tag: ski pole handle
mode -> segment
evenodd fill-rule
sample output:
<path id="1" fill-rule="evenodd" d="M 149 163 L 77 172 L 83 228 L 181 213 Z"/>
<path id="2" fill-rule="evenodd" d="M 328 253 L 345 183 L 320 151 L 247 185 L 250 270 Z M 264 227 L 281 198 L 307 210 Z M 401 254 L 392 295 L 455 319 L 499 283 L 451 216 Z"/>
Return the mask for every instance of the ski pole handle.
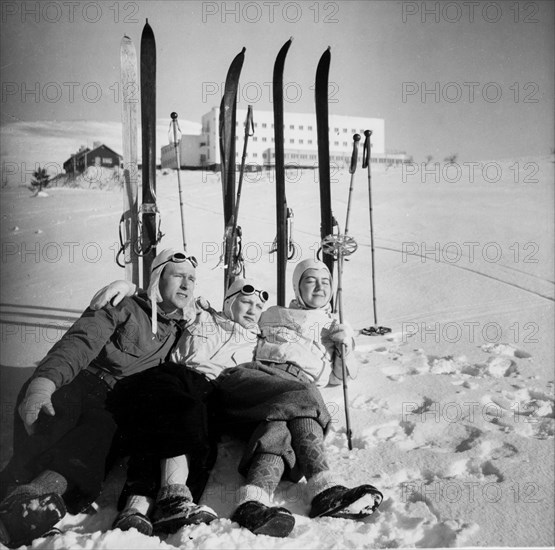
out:
<path id="1" fill-rule="evenodd" d="M 358 146 L 360 139 L 361 141 L 361 136 L 357 133 L 356 132 L 353 136 L 353 149 L 351 158 L 351 162 L 350 166 L 349 171 L 350 174 L 354 174 L 356 170 L 358 157 Z"/>
<path id="2" fill-rule="evenodd" d="M 365 140 L 363 148 L 363 155 L 362 168 L 367 168 L 369 164 L 370 160 L 370 150 L 371 146 L 370 139 L 372 132 L 371 130 L 365 130 L 364 134 L 365 136 Z"/>
<path id="3" fill-rule="evenodd" d="M 177 148 L 182 136 L 181 131 L 179 127 L 178 120 L 178 115 L 175 111 L 170 114 L 172 121 L 170 122 L 171 130 L 173 134 L 173 139 L 169 135 L 170 142 Z"/>

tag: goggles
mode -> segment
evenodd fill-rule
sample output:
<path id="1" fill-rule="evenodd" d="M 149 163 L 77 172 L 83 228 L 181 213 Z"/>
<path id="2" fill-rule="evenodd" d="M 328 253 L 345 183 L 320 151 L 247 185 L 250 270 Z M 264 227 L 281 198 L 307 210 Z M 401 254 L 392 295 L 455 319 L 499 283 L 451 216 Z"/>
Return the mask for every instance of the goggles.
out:
<path id="1" fill-rule="evenodd" d="M 198 265 L 198 260 L 193 256 L 187 256 L 183 253 L 179 252 L 174 254 L 170 258 L 156 266 L 151 270 L 157 269 L 170 262 L 175 263 L 182 263 L 188 260 L 195 269 Z"/>
<path id="2" fill-rule="evenodd" d="M 226 297 L 226 300 L 240 293 L 246 296 L 250 296 L 254 294 L 257 294 L 260 300 L 264 303 L 269 299 L 269 294 L 267 291 L 255 289 L 253 285 L 248 284 L 245 285 L 239 290 L 233 293 Z"/>

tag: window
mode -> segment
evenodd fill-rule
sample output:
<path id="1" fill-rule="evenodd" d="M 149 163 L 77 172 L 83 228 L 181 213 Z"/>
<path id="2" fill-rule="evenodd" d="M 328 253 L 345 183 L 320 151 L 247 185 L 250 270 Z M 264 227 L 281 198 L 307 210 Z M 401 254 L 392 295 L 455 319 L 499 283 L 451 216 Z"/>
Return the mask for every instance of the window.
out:
<path id="1" fill-rule="evenodd" d="M 308 126 L 308 131 L 312 131 L 313 129 L 313 127 L 312 126 Z"/>
<path id="2" fill-rule="evenodd" d="M 113 159 L 109 157 L 105 158 L 102 158 L 102 160 L 103 164 L 107 164 L 111 165 L 113 161 Z"/>
<path id="3" fill-rule="evenodd" d="M 348 132 L 347 128 L 344 128 L 343 131 L 343 133 L 347 133 Z"/>
<path id="4" fill-rule="evenodd" d="M 343 146 L 348 146 L 348 142 L 344 141 L 346 142 L 343 142 Z"/>
<path id="5" fill-rule="evenodd" d="M 304 126 L 302 125 L 300 125 L 299 128 L 299 130 L 304 130 Z"/>
<path id="6" fill-rule="evenodd" d="M 257 142 L 258 140 L 259 139 L 255 136 L 253 136 L 253 142 Z"/>
<path id="7" fill-rule="evenodd" d="M 339 146 L 339 142 L 338 141 L 334 141 L 334 146 Z"/>
<path id="8" fill-rule="evenodd" d="M 304 142 L 304 140 L 303 139 L 299 139 L 299 144 L 303 144 Z"/>
<path id="9" fill-rule="evenodd" d="M 266 128 L 267 127 L 267 123 L 262 123 L 262 128 Z"/>
<path id="10" fill-rule="evenodd" d="M 260 138 L 262 139 L 262 142 L 266 142 L 267 140 L 267 138 L 265 137 Z"/>
<path id="11" fill-rule="evenodd" d="M 290 143 L 294 143 L 294 139 L 290 139 L 289 142 Z"/>
<path id="12" fill-rule="evenodd" d="M 334 128 L 334 133 L 339 133 L 339 129 L 338 128 Z"/>
<path id="13" fill-rule="evenodd" d="M 289 125 L 289 129 L 294 130 L 294 125 Z"/>
<path id="14" fill-rule="evenodd" d="M 307 143 L 310 144 L 314 143 L 313 142 L 310 138 Z"/>
<path id="15" fill-rule="evenodd" d="M 257 158 L 258 154 L 257 153 L 253 153 L 252 157 L 253 155 L 253 158 Z"/>

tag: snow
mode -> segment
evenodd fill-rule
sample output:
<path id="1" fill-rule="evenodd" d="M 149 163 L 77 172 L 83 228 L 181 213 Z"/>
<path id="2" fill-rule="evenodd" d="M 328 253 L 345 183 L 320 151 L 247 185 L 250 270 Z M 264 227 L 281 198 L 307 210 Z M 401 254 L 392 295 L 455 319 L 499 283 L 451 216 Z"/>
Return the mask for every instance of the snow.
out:
<path id="1" fill-rule="evenodd" d="M 384 501 L 376 514 L 360 522 L 328 518 L 309 520 L 304 484 L 281 483 L 274 500 L 294 512 L 297 526 L 285 540 L 255 535 L 228 520 L 241 479 L 236 470 L 242 444 L 228 438 L 220 444 L 218 460 L 202 500 L 216 511 L 220 518 L 211 524 L 185 528 L 164 539 L 110 529 L 124 474 L 124 464 L 110 472 L 95 515 L 66 516 L 59 525 L 65 533 L 34 542 L 33 549 L 216 548 L 362 548 L 503 546 L 553 546 L 554 389 L 553 302 L 553 157 L 499 161 L 503 176 L 499 182 L 412 180 L 398 168 L 373 173 L 373 190 L 378 314 L 380 323 L 393 328 L 390 335 L 356 337 L 356 354 L 361 366 L 358 378 L 350 383 L 348 396 L 353 433 L 353 451 L 347 449 L 342 387 L 323 388 L 323 395 L 334 420 L 326 442 L 331 467 L 347 486 L 370 482 L 384 493 Z M 2 335 L 2 465 L 9 459 L 11 421 L 17 389 L 36 364 L 87 304 L 96 289 L 124 275 L 115 263 L 122 198 L 119 191 L 50 188 L 40 202 L 25 188 L 8 187 L 1 190 L 2 278 L 0 315 Z M 199 258 L 197 294 L 208 297 L 215 306 L 221 304 L 223 271 L 217 266 L 223 228 L 220 178 L 213 173 L 183 172 L 188 251 Z M 274 238 L 274 185 L 270 175 L 246 174 L 239 217 L 243 230 L 247 274 L 275 295 L 275 257 L 267 253 Z M 350 232 L 360 246 L 345 265 L 344 294 L 345 316 L 357 331 L 372 324 L 372 308 L 366 174 L 357 171 Z M 304 256 L 315 254 L 319 237 L 319 208 L 316 175 L 312 171 L 290 175 L 287 185 L 288 202 L 295 212 L 294 237 Z M 179 246 L 181 237 L 177 179 L 175 173 L 157 177 L 164 246 Z M 339 170 L 332 191 L 335 217 L 343 224 L 350 174 Z M 537 163 L 538 183 L 516 183 L 508 166 L 526 161 Z M 287 267 L 290 279 L 294 262 Z"/>

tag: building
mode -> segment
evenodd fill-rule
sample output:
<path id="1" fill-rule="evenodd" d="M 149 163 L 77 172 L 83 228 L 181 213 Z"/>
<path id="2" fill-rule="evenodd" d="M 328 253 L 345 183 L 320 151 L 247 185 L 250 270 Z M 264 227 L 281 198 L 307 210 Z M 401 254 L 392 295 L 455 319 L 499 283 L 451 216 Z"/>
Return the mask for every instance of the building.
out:
<path id="1" fill-rule="evenodd" d="M 353 140 L 353 134 L 360 133 L 364 142 L 364 131 L 368 129 L 372 130 L 372 162 L 378 164 L 397 165 L 407 161 L 408 157 L 403 153 L 386 153 L 384 119 L 335 115 L 329 114 L 329 123 L 330 163 L 340 168 L 350 164 Z M 316 122 L 315 113 L 286 113 L 284 115 L 284 149 L 285 163 L 293 166 L 305 168 L 318 168 L 318 158 Z M 214 107 L 202 117 L 202 129 L 200 135 L 183 135 L 179 147 L 181 168 L 193 168 L 220 169 L 219 136 L 219 108 Z M 249 137 L 246 164 L 248 170 L 270 169 L 275 166 L 273 111 L 254 111 L 254 135 Z M 244 127 L 247 111 L 238 109 L 236 120 L 236 165 L 240 165 L 242 160 L 244 137 Z M 161 168 L 176 168 L 177 163 L 174 145 L 167 145 L 161 149 Z M 359 164 L 363 156 L 359 155 Z"/>
<path id="2" fill-rule="evenodd" d="M 98 166 L 108 168 L 120 167 L 123 159 L 123 157 L 105 145 L 100 142 L 94 141 L 92 150 L 83 146 L 63 164 L 64 171 L 68 174 L 77 174 L 82 173 L 90 166 Z"/>

